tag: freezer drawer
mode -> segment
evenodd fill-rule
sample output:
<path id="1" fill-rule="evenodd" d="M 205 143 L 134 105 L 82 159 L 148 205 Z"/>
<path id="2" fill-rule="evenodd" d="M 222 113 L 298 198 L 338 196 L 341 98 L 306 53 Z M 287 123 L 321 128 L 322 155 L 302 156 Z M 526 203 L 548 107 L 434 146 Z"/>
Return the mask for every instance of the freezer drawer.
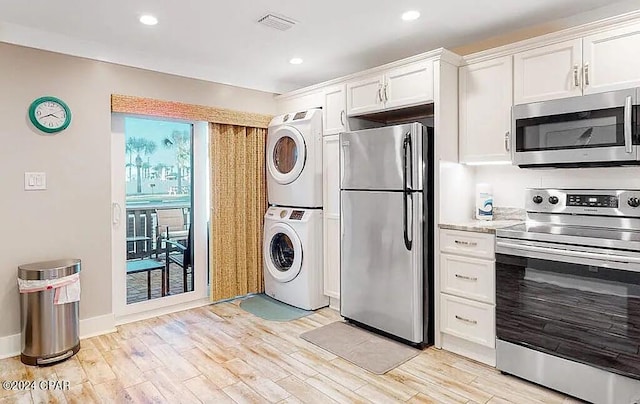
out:
<path id="1" fill-rule="evenodd" d="M 418 123 L 409 124 L 350 132 L 340 134 L 341 189 L 354 190 L 403 190 L 406 178 L 406 187 L 412 190 L 423 190 L 423 142 L 426 128 Z"/>
<path id="2" fill-rule="evenodd" d="M 421 193 L 413 193 L 407 200 L 407 221 L 403 221 L 403 192 L 341 191 L 342 224 L 341 231 L 341 312 L 343 316 L 415 343 L 422 343 L 424 326 L 423 309 L 423 202 Z"/>

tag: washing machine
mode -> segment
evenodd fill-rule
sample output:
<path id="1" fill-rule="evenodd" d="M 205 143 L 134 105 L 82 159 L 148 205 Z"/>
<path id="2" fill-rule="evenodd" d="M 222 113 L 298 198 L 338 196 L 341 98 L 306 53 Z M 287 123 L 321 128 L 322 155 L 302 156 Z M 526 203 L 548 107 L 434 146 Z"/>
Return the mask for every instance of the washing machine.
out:
<path id="1" fill-rule="evenodd" d="M 322 209 L 310 209 L 279 207 L 270 207 L 265 215 L 264 236 L 264 271 L 265 293 L 275 299 L 293 306 L 307 310 L 314 310 L 329 305 L 329 299 L 323 293 Z"/>
<path id="2" fill-rule="evenodd" d="M 322 109 L 311 109 L 282 115 L 273 118 L 269 125 L 266 148 L 266 154 L 268 201 L 270 205 L 294 207 L 317 208 L 322 207 Z"/>

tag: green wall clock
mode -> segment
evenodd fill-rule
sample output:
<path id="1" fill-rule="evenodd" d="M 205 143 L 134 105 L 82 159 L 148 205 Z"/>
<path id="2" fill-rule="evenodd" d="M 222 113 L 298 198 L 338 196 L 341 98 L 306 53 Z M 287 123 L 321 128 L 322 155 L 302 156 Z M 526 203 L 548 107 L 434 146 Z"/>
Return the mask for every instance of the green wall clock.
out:
<path id="1" fill-rule="evenodd" d="M 49 134 L 53 134 L 61 131 L 67 128 L 71 121 L 71 112 L 66 103 L 55 97 L 49 96 L 45 96 L 37 99 L 32 102 L 29 108 L 28 114 L 31 122 L 38 130 Z"/>

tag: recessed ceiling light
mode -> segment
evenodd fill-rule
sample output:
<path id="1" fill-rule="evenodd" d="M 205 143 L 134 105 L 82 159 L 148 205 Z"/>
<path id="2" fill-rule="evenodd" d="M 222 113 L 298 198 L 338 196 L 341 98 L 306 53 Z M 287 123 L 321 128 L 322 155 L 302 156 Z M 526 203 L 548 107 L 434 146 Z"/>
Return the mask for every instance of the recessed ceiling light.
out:
<path id="1" fill-rule="evenodd" d="M 302 64 L 303 63 L 303 59 L 298 57 L 293 57 L 295 58 L 290 59 L 289 63 L 296 65 Z"/>
<path id="2" fill-rule="evenodd" d="M 411 10 L 412 11 L 408 11 L 402 14 L 402 19 L 405 21 L 412 21 L 417 19 L 420 17 L 420 13 L 419 11 Z"/>
<path id="3" fill-rule="evenodd" d="M 142 15 L 139 19 L 140 22 L 145 25 L 151 25 L 149 26 L 155 25 L 158 23 L 158 19 L 154 16 L 150 15 Z"/>

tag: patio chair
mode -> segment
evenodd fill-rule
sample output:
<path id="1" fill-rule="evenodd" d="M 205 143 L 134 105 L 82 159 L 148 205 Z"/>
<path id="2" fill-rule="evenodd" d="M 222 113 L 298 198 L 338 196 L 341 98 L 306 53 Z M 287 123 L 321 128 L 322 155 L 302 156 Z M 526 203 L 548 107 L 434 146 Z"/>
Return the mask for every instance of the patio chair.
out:
<path id="1" fill-rule="evenodd" d="M 181 267 L 183 271 L 183 284 L 184 292 L 190 291 L 194 291 L 194 276 L 192 262 L 192 232 L 189 228 L 186 245 L 174 240 L 164 239 L 165 246 L 166 287 L 167 295 L 170 289 L 169 281 L 170 275 L 170 264 L 174 263 Z M 187 280 L 188 274 L 191 274 L 190 290 L 187 287 Z"/>
<path id="2" fill-rule="evenodd" d="M 165 240 L 179 241 L 187 239 L 189 231 L 185 222 L 184 212 L 182 208 L 173 208 L 169 209 L 156 209 L 156 216 L 157 223 L 156 232 L 156 257 L 161 252 L 162 246 L 162 242 Z"/>

